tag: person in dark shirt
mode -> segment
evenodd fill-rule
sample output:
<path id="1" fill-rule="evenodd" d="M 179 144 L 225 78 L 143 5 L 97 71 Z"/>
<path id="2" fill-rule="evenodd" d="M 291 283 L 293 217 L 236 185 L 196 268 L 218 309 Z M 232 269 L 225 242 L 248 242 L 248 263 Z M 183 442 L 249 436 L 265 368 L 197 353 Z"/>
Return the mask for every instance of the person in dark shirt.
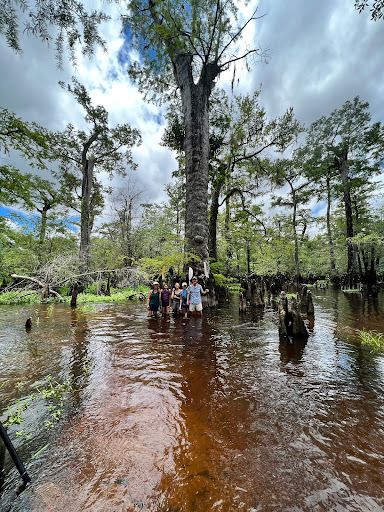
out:
<path id="1" fill-rule="evenodd" d="M 163 315 L 165 314 L 169 314 L 170 312 L 170 295 L 171 293 L 169 289 L 167 284 L 164 284 L 163 289 L 161 292 L 162 313 Z"/>
<path id="2" fill-rule="evenodd" d="M 148 316 L 157 316 L 157 312 L 159 308 L 160 302 L 160 294 L 159 283 L 155 281 L 152 286 L 153 286 L 152 290 L 149 293 L 147 302 Z"/>

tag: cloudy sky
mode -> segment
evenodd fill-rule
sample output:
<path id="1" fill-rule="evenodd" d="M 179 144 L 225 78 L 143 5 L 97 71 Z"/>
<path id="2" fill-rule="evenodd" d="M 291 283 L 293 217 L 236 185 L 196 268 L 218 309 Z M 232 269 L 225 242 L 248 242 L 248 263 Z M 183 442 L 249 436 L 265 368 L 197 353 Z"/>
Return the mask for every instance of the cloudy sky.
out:
<path id="1" fill-rule="evenodd" d="M 249 73 L 244 68 L 238 69 L 240 81 L 233 92 L 251 93 L 262 84 L 261 101 L 271 118 L 284 112 L 291 105 L 298 119 L 307 125 L 358 95 L 370 104 L 373 121 L 384 121 L 384 21 L 371 22 L 369 10 L 359 14 L 354 8 L 354 0 L 259 0 L 258 4 L 251 2 L 241 13 L 245 17 L 258 5 L 258 15 L 262 17 L 251 25 L 245 34 L 244 44 L 255 44 L 269 54 L 268 63 L 255 61 Z M 0 39 L 0 105 L 14 112 L 25 120 L 34 121 L 51 129 L 64 129 L 68 123 L 84 128 L 83 112 L 75 100 L 58 85 L 59 80 L 70 82 L 72 74 L 87 87 L 95 103 L 104 105 L 109 112 L 111 125 L 128 122 L 142 132 L 143 144 L 134 151 L 134 158 L 138 165 L 133 177 L 144 190 L 147 199 L 157 202 L 165 199 L 164 186 L 171 178 L 172 171 L 176 169 L 174 155 L 159 144 L 164 127 L 164 109 L 145 103 L 127 75 L 129 48 L 121 35 L 118 13 L 114 4 L 101 4 L 111 12 L 113 20 L 102 27 L 102 33 L 108 43 L 109 53 L 98 51 L 91 61 L 80 56 L 76 70 L 67 61 L 62 71 L 57 70 L 54 53 L 54 43 L 50 47 L 22 34 L 21 41 L 24 52 L 19 56 L 7 47 L 4 39 Z M 231 73 L 222 76 L 218 84 L 230 91 Z M 121 177 L 112 184 L 121 185 Z M 28 172 L 27 163 L 22 163 L 23 168 Z"/>

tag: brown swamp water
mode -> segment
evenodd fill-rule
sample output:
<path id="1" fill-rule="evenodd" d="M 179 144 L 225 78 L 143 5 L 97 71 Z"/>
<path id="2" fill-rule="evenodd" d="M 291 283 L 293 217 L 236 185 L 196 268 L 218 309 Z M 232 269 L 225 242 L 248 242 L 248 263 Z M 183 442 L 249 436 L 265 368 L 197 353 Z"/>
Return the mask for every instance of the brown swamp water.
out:
<path id="1" fill-rule="evenodd" d="M 315 321 L 307 344 L 279 344 L 275 311 L 269 307 L 239 316 L 236 304 L 226 304 L 199 319 L 147 319 L 143 304 L 98 305 L 90 312 L 71 311 L 67 306 L 1 306 L 0 311 L 0 416 L 3 421 L 8 417 L 7 408 L 33 391 L 33 382 L 42 382 L 49 373 L 59 383 L 69 378 L 75 390 L 65 402 L 62 419 L 52 430 L 43 427 L 49 413 L 43 402 L 37 398 L 26 411 L 24 423 L 7 429 L 33 481 L 26 489 L 0 443 L 0 510 L 18 512 L 76 512 L 83 510 L 95 512 L 152 511 L 156 512 L 245 511 L 384 511 L 384 355 L 374 355 L 360 346 L 356 330 L 364 328 L 384 332 L 384 295 L 373 301 L 335 291 L 314 291 Z M 34 319 L 31 333 L 25 333 L 24 324 L 29 315 Z M 28 440 L 16 435 L 21 430 L 31 436 Z M 27 381 L 19 392 L 16 383 Z"/>

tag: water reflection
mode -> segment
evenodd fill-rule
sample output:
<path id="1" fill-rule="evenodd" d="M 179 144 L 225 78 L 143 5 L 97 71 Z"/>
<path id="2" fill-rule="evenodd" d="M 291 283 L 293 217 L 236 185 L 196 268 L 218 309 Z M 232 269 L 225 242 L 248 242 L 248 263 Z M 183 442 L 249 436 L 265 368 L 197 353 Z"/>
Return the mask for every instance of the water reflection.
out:
<path id="1" fill-rule="evenodd" d="M 292 341 L 288 339 L 286 340 L 280 340 L 279 347 L 280 359 L 282 363 L 281 368 L 288 373 L 293 373 L 297 375 L 298 369 L 303 360 L 303 355 L 307 344 L 307 340 L 298 340 Z"/>

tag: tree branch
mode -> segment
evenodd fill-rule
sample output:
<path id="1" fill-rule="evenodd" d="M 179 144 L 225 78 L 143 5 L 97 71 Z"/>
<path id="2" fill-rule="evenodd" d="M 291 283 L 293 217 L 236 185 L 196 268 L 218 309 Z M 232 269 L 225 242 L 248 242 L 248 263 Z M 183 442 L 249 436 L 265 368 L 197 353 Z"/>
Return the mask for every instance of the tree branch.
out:
<path id="1" fill-rule="evenodd" d="M 43 283 L 37 279 L 29 276 L 22 276 L 14 274 L 10 274 L 13 279 L 17 279 L 30 281 L 35 283 L 39 285 L 39 286 L 43 288 L 47 287 L 49 293 L 57 297 L 57 298 L 61 300 L 63 299 L 61 295 L 55 291 L 50 288 L 48 284 Z"/>
<path id="2" fill-rule="evenodd" d="M 232 43 L 238 38 L 239 38 L 242 33 L 249 23 L 253 20 L 259 19 L 265 16 L 255 17 L 256 11 L 257 13 L 258 8 L 257 7 L 252 15 L 252 16 L 238 31 L 230 40 L 224 47 L 217 59 L 218 62 L 221 59 L 225 52 Z"/>

